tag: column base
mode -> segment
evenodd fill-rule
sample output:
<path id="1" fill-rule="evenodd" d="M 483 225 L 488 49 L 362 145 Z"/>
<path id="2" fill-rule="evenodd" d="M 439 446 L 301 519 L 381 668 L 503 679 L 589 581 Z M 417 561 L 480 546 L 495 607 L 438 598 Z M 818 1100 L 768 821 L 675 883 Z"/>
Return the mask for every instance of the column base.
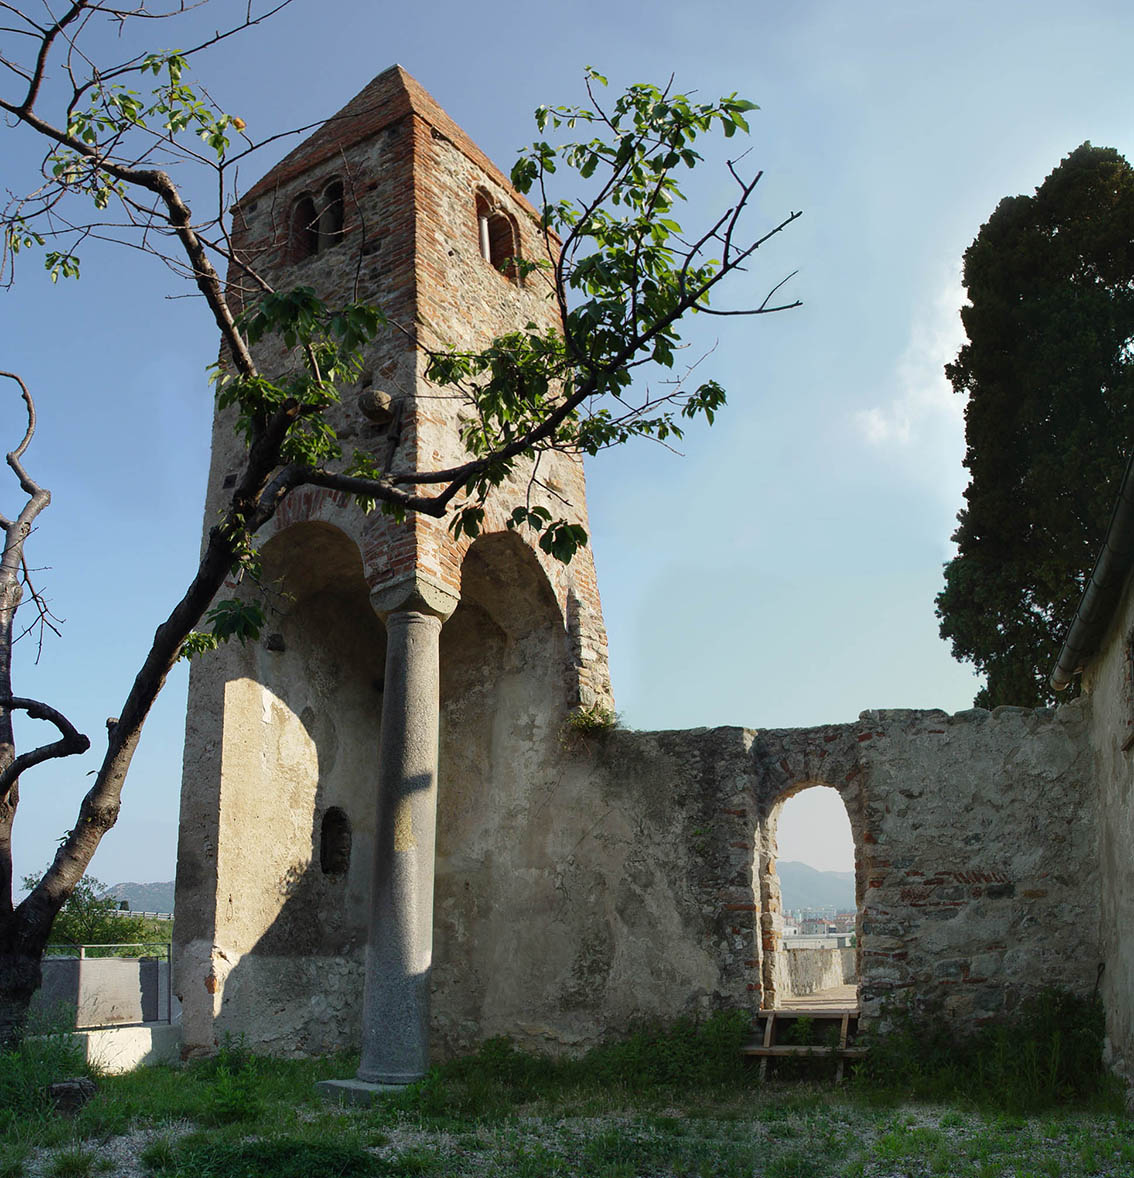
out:
<path id="1" fill-rule="evenodd" d="M 338 1104 L 371 1105 L 385 1096 L 406 1091 L 406 1083 L 378 1083 L 352 1078 L 340 1080 L 328 1080 L 317 1082 L 315 1086 L 322 1097 L 329 1102 Z"/>

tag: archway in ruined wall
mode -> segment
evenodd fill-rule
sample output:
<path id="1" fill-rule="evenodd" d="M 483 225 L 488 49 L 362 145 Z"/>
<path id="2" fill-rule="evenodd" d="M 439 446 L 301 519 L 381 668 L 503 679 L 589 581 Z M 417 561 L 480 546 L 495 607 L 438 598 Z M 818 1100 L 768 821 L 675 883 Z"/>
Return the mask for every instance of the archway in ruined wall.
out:
<path id="1" fill-rule="evenodd" d="M 756 841 L 757 901 L 761 915 L 761 966 L 762 1008 L 778 1009 L 788 1002 L 858 1004 L 857 991 L 860 975 L 864 860 L 861 823 L 855 821 L 856 806 L 848 806 L 846 797 L 836 788 L 823 781 L 803 781 L 781 792 L 773 801 L 759 823 Z M 854 879 L 853 912 L 840 913 L 839 931 L 830 937 L 826 930 L 813 929 L 826 943 L 809 940 L 806 936 L 793 945 L 785 936 L 787 917 L 779 872 L 781 819 L 794 800 L 817 789 L 828 791 L 846 819 L 846 830 L 839 835 L 853 846 Z"/>
<path id="2" fill-rule="evenodd" d="M 291 525 L 263 545 L 263 583 L 268 619 L 244 693 L 237 781 L 226 767 L 224 808 L 232 824 L 236 852 L 223 893 L 237 896 L 238 923 L 229 939 L 239 959 L 225 981 L 221 1023 L 236 1026 L 253 1042 L 288 1053 L 332 1050 L 356 1043 L 377 810 L 376 774 L 386 643 L 384 627 L 371 606 L 358 546 L 344 531 L 319 521 Z M 311 1017 L 315 1003 L 326 1017 Z"/>
<path id="3" fill-rule="evenodd" d="M 546 921 L 539 909 L 549 901 L 532 882 L 527 868 L 544 855 L 542 824 L 554 814 L 554 776 L 559 770 L 561 725 L 570 706 L 569 648 L 562 613 L 545 574 L 531 549 L 513 531 L 486 535 L 471 545 L 463 561 L 460 604 L 442 629 L 440 643 L 441 690 L 437 849 L 434 915 L 433 1024 L 440 1041 L 450 1047 L 509 1029 L 523 1019 L 525 1001 L 548 967 L 548 955 L 536 942 Z"/>

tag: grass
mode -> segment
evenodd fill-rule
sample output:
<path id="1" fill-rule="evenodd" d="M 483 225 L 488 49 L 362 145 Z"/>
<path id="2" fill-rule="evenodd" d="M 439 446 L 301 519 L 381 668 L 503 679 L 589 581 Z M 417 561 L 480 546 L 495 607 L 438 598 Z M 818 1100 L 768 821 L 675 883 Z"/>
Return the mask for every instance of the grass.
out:
<path id="1" fill-rule="evenodd" d="M 1073 1102 L 1091 1102 L 1105 1108 L 1121 1101 L 1121 1092 L 1101 1064 L 1105 1019 L 1100 1000 L 1048 989 L 1022 1004 L 1013 1019 L 984 1026 L 966 1036 L 960 1036 L 935 1011 L 898 1008 L 886 1012 L 887 1032 L 867 1038 L 871 1053 L 859 1071 L 859 1085 L 878 1099 L 913 1098 L 932 1101 L 963 1100 L 985 1108 L 1011 1114 L 1040 1110 Z"/>
<path id="2" fill-rule="evenodd" d="M 722 1015 L 705 1023 L 643 1029 L 572 1061 L 526 1055 L 498 1039 L 371 1108 L 329 1106 L 315 1094 L 316 1080 L 353 1073 L 354 1059 L 291 1061 L 255 1057 L 238 1042 L 227 1042 L 214 1060 L 102 1078 L 96 1096 L 72 1119 L 52 1112 L 35 1093 L 46 1079 L 82 1071 L 52 1036 L 32 1041 L 0 1061 L 0 1092 L 20 1102 L 0 1118 L 0 1178 L 92 1178 L 114 1170 L 125 1153 L 154 1178 L 302 1178 L 314 1174 L 353 1178 L 423 1175 L 507 1178 L 894 1178 L 944 1175 L 950 1178 L 1127 1178 L 1134 1173 L 1134 1125 L 1090 1066 L 1080 1094 L 1071 1100 L 1064 1083 L 1048 1084 L 1053 1070 L 1040 1068 L 1041 1090 L 1057 1094 L 1045 1107 L 1022 1111 L 985 1098 L 979 1085 L 935 1103 L 914 1103 L 908 1092 L 865 1075 L 838 1090 L 826 1082 L 761 1082 L 735 1051 L 746 1026 L 735 1016 Z M 993 1075 L 1001 1047 L 991 1040 L 976 1072 Z M 1074 1043 L 1060 1046 L 1059 1059 L 1074 1058 Z M 912 1071 L 924 1081 L 930 1066 L 923 1060 Z M 1034 1051 L 1017 1036 L 1023 1059 Z"/>

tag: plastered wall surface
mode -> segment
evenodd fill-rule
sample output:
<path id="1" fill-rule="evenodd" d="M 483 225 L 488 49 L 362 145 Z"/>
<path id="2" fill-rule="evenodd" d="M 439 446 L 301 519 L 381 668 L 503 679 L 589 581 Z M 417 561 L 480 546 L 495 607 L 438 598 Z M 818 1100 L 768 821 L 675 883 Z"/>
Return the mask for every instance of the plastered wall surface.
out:
<path id="1" fill-rule="evenodd" d="M 1129 1083 L 1134 1083 L 1134 863 L 1134 781 L 1133 752 L 1125 747 L 1134 733 L 1134 695 L 1128 637 L 1134 628 L 1134 593 L 1129 583 L 1100 653 L 1082 680 L 1088 709 L 1090 742 L 1097 761 L 1100 816 L 1099 859 L 1101 892 L 1101 958 L 1106 964 L 1099 983 L 1107 1015 L 1107 1062 Z"/>
<path id="2" fill-rule="evenodd" d="M 832 784 L 846 801 L 856 844 L 860 912 L 858 962 L 864 1016 L 878 1016 L 886 999 L 933 1004 L 959 1023 L 1010 1013 L 1022 997 L 1052 985 L 1089 993 L 1098 968 L 1098 879 L 1092 851 L 1098 830 L 1081 705 L 1059 711 L 867 712 L 856 724 L 788 731 L 704 730 L 663 733 L 613 732 L 582 737 L 516 796 L 506 822 L 477 821 L 477 870 L 438 898 L 434 1017 L 439 1049 L 452 1050 L 505 1031 L 534 1046 L 574 1048 L 624 1030 L 632 1021 L 775 1003 L 776 977 L 783 977 L 780 907 L 772 865 L 775 810 L 785 797 L 808 784 Z"/>

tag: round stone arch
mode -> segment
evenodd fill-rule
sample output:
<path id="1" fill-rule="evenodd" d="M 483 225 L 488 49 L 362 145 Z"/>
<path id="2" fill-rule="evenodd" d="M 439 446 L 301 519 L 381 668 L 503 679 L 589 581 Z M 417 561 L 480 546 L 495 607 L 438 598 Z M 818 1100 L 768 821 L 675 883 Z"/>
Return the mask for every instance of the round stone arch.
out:
<path id="1" fill-rule="evenodd" d="M 310 520 L 285 526 L 262 545 L 260 588 L 267 618 L 256 655 L 262 701 L 253 726 L 262 749 L 259 760 L 286 772 L 287 794 L 276 801 L 283 819 L 272 826 L 273 837 L 288 854 L 289 899 L 258 943 L 260 952 L 289 955 L 303 951 L 315 956 L 351 952 L 364 932 L 376 820 L 375 765 L 380 738 L 386 642 L 385 628 L 372 607 L 359 546 L 347 532 L 324 521 Z M 334 870 L 323 870 L 328 832 L 350 830 L 349 840 L 340 835 L 335 841 Z"/>
<path id="2" fill-rule="evenodd" d="M 440 635 L 440 743 L 434 915 L 433 1028 L 447 1049 L 496 1033 L 515 1024 L 542 984 L 537 975 L 547 962 L 538 940 L 550 923 L 547 913 L 555 898 L 544 894 L 562 772 L 561 727 L 573 703 L 574 679 L 563 612 L 536 555 L 517 534 L 505 531 L 481 536 L 468 548 L 461 565 L 461 600 Z"/>
<path id="3" fill-rule="evenodd" d="M 761 949 L 760 961 L 762 1008 L 774 1008 L 784 995 L 788 974 L 783 952 L 783 904 L 776 864 L 778 858 L 777 827 L 785 802 L 809 789 L 822 787 L 834 789 L 842 801 L 849 823 L 855 854 L 855 978 L 862 984 L 863 910 L 868 872 L 870 837 L 864 818 L 866 807 L 858 779 L 862 776 L 853 768 L 846 776 L 803 774 L 791 783 L 765 790 L 757 802 L 756 843 L 754 856 L 756 904 L 760 919 Z M 784 776 L 790 775 L 788 762 L 782 759 L 779 766 Z"/>
<path id="4" fill-rule="evenodd" d="M 440 812 L 438 838 L 438 856 L 448 856 L 467 835 L 467 824 L 500 807 L 499 789 L 490 786 L 502 773 L 519 789 L 520 783 L 511 771 L 546 747 L 549 737 L 557 742 L 560 725 L 571 703 L 572 680 L 567 634 L 561 609 L 546 574 L 533 550 L 513 530 L 483 534 L 466 550 L 462 559 L 460 604 L 443 626 L 440 640 L 441 702 Z"/>

